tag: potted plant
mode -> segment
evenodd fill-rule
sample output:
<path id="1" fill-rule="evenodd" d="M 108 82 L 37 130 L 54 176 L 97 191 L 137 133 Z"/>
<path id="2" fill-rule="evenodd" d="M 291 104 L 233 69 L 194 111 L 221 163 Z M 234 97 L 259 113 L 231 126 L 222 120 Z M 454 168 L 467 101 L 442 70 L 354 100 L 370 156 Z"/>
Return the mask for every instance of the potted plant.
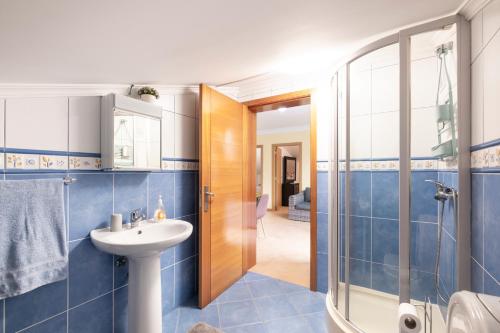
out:
<path id="1" fill-rule="evenodd" d="M 159 98 L 159 94 L 157 90 L 151 87 L 146 86 L 141 88 L 138 91 L 138 96 L 139 94 L 141 100 L 148 102 L 154 102 L 154 100 Z"/>

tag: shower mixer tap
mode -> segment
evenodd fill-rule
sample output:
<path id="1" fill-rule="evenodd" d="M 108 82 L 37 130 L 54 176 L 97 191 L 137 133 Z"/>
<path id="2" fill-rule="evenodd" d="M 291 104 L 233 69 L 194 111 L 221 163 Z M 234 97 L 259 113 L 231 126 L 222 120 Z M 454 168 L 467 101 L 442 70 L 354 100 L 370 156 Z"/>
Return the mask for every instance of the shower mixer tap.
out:
<path id="1" fill-rule="evenodd" d="M 435 200 L 444 202 L 450 198 L 454 198 L 458 195 L 458 191 L 457 190 L 453 188 L 448 186 L 441 182 L 436 180 L 435 180 L 428 179 L 424 181 L 434 184 L 436 188 L 436 192 L 434 196 Z"/>

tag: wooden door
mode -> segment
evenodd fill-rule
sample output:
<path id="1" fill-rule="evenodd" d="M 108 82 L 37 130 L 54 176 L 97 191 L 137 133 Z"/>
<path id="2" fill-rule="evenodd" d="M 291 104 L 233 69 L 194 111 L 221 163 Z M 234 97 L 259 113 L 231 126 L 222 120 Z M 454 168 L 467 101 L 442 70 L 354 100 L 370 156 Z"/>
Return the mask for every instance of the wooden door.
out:
<path id="1" fill-rule="evenodd" d="M 200 116 L 200 245 L 199 306 L 204 307 L 240 278 L 251 266 L 255 265 L 255 208 L 255 115 L 244 105 L 204 85 L 200 85 L 201 111 Z"/>

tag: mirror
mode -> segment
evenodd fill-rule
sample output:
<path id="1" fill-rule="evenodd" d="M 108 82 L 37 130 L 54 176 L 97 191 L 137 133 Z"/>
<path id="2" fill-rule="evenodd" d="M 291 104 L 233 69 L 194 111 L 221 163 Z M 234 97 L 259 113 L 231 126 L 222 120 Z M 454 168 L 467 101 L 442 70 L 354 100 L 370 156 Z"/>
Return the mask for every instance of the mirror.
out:
<path id="1" fill-rule="evenodd" d="M 161 169 L 161 118 L 162 116 L 161 107 L 140 101 L 126 96 L 112 95 L 103 97 L 101 112 L 101 149 L 103 165 L 104 169 L 118 170 L 149 171 Z"/>
<path id="2" fill-rule="evenodd" d="M 160 148 L 160 119 L 157 119 L 121 110 L 115 110 L 114 115 L 114 166 L 118 168 L 131 168 L 148 169 L 161 167 Z"/>

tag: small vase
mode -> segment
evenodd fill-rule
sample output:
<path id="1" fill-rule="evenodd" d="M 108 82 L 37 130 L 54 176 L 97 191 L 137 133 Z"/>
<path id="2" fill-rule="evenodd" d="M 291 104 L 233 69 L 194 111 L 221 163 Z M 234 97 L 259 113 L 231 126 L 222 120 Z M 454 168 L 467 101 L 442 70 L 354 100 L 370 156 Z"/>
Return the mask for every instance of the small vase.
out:
<path id="1" fill-rule="evenodd" d="M 151 103 L 155 102 L 156 98 L 154 95 L 146 94 L 142 94 L 140 97 L 141 100 L 147 102 Z"/>

